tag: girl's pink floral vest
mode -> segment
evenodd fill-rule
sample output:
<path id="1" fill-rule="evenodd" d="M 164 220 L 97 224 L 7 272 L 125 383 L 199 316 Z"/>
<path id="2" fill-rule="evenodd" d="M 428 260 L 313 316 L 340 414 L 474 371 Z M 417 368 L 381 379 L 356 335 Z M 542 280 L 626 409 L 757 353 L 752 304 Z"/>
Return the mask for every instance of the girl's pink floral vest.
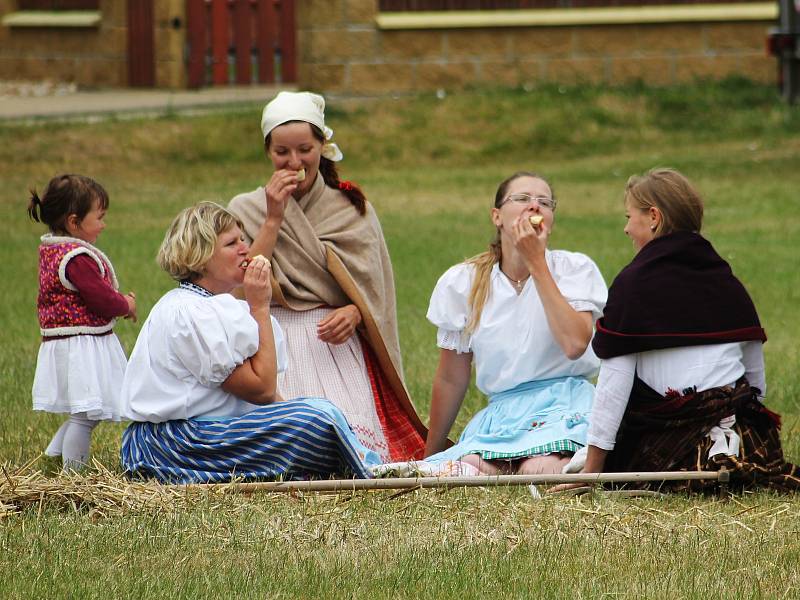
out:
<path id="1" fill-rule="evenodd" d="M 97 262 L 102 276 L 114 289 L 118 289 L 118 281 L 109 259 L 99 250 L 92 245 L 77 238 L 47 234 L 41 238 L 42 242 L 40 246 L 38 312 L 41 331 L 41 335 L 45 337 L 85 334 L 102 334 L 111 330 L 116 322 L 114 318 L 108 319 L 95 314 L 89 310 L 75 287 L 66 279 L 66 268 L 68 261 L 79 254 L 87 254 Z"/>

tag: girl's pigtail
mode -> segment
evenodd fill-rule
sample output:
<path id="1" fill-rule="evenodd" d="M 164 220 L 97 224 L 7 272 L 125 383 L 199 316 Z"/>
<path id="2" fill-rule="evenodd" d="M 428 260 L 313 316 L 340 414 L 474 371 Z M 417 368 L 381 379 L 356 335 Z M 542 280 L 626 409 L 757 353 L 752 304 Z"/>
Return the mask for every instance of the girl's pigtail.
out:
<path id="1" fill-rule="evenodd" d="M 41 222 L 41 208 L 42 202 L 35 190 L 31 188 L 30 192 L 31 194 L 27 210 L 30 219 L 36 222 Z"/>

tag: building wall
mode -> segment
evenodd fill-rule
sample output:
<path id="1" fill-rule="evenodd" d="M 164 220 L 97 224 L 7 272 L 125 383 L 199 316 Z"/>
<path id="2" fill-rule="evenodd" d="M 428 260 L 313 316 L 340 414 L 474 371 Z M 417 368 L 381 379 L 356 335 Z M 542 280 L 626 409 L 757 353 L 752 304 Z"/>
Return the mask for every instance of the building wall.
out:
<path id="1" fill-rule="evenodd" d="M 765 52 L 766 21 L 567 26 L 381 30 L 376 23 L 378 0 L 296 0 L 298 87 L 345 95 L 381 95 L 456 88 L 472 85 L 533 85 L 543 82 L 574 83 L 583 81 L 613 83 L 637 80 L 661 85 L 708 77 L 719 78 L 735 74 L 766 82 L 776 82 L 777 65 Z M 77 83 L 80 87 L 124 87 L 128 85 L 127 1 L 100 0 L 101 24 L 91 28 L 58 28 L 0 27 L 0 79 L 51 80 Z M 185 88 L 187 83 L 184 49 L 186 37 L 185 0 L 155 0 L 155 71 L 157 88 Z M 0 17 L 16 10 L 16 0 L 0 0 Z"/>
<path id="2" fill-rule="evenodd" d="M 128 85 L 128 47 L 127 2 L 119 0 L 100 0 L 100 11 L 102 18 L 99 26 L 83 28 L 61 27 L 0 27 L 0 79 L 43 80 L 74 82 L 83 87 L 124 87 Z M 184 0 L 157 0 L 154 4 L 156 83 L 158 87 L 178 88 L 185 86 L 185 71 L 183 60 L 184 27 L 174 30 L 171 19 L 178 18 L 184 24 Z M 0 17 L 16 11 L 17 0 L 0 0 Z"/>
<path id="3" fill-rule="evenodd" d="M 156 87 L 178 89 L 187 87 L 187 71 L 184 56 L 184 47 L 186 39 L 186 29 L 185 0 L 154 0 L 154 21 L 155 69 Z"/>
<path id="4" fill-rule="evenodd" d="M 587 82 L 619 83 L 634 80 L 659 85 L 690 81 L 697 78 L 721 78 L 736 74 L 767 83 L 777 81 L 776 61 L 766 55 L 765 40 L 769 22 L 680 23 L 544 27 L 513 27 L 413 30 L 380 30 L 375 24 L 378 0 L 300 0 L 298 42 L 300 87 L 347 95 L 372 95 L 399 94 L 440 89 L 455 89 L 471 85 L 533 85 L 544 82 L 572 83 Z"/>

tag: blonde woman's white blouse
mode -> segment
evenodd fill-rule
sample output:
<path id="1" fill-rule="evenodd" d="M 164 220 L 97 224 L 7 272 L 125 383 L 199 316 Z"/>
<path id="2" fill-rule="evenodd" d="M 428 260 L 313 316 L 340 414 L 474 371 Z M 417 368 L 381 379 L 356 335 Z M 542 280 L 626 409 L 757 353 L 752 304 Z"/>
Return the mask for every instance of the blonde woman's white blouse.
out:
<path id="1" fill-rule="evenodd" d="M 222 389 L 221 385 L 234 370 L 258 350 L 258 325 L 251 315 L 247 303 L 227 294 L 204 297 L 186 289 L 177 288 L 164 295 L 153 308 L 143 326 L 131 355 L 122 387 L 123 412 L 126 418 L 136 421 L 160 422 L 177 419 L 235 417 L 253 410 L 256 406 L 238 398 Z M 287 354 L 283 332 L 275 319 L 271 317 L 279 371 L 286 370 Z"/>
<path id="2" fill-rule="evenodd" d="M 595 376 L 600 362 L 589 347 L 579 359 L 572 361 L 566 357 L 550 331 L 544 309 L 533 281 L 528 277 L 520 295 L 495 263 L 490 275 L 490 291 L 478 326 L 471 336 L 464 332 L 469 316 L 468 298 L 475 270 L 473 265 L 462 263 L 450 268 L 440 277 L 431 298 L 426 318 L 438 328 L 437 341 L 439 347 L 461 353 L 472 352 L 476 371 L 476 385 L 485 394 L 489 395 L 511 389 L 525 382 L 567 376 Z M 607 287 L 596 264 L 587 255 L 561 250 L 547 250 L 546 260 L 556 284 L 571 307 L 579 312 L 591 312 L 593 321 L 601 316 L 607 297 Z"/>

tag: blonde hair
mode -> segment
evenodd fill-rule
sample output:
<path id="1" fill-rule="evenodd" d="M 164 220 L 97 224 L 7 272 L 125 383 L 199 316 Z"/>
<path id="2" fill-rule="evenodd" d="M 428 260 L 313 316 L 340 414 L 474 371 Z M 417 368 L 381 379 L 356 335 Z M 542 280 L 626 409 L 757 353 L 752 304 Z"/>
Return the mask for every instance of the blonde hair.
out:
<path id="1" fill-rule="evenodd" d="M 464 332 L 469 335 L 476 329 L 480 321 L 482 311 L 489 296 L 490 288 L 490 274 L 495 263 L 499 263 L 502 259 L 502 250 L 500 233 L 499 228 L 487 251 L 467 259 L 464 263 L 475 266 L 475 271 L 472 286 L 468 297 L 469 319 L 465 328 Z M 543 181 L 549 186 L 555 200 L 553 188 L 545 178 L 533 172 L 518 171 L 499 184 L 495 197 L 494 208 L 500 208 L 505 198 L 507 190 L 511 183 L 520 177 L 530 177 Z"/>
<path id="2" fill-rule="evenodd" d="M 502 255 L 499 231 L 495 238 L 490 244 L 487 251 L 467 259 L 464 263 L 474 265 L 475 271 L 472 286 L 468 297 L 469 319 L 465 328 L 465 333 L 470 334 L 476 329 L 481 317 L 482 311 L 488 298 L 490 288 L 489 284 L 490 274 L 494 264 L 500 262 Z"/>
<path id="3" fill-rule="evenodd" d="M 657 237 L 680 231 L 700 232 L 704 213 L 703 201 L 699 193 L 685 176 L 676 170 L 668 168 L 655 168 L 643 175 L 630 177 L 626 185 L 624 200 L 632 207 L 644 211 L 655 206 L 660 212 L 662 217 L 654 232 Z"/>
<path id="4" fill-rule="evenodd" d="M 202 277 L 206 265 L 213 254 L 219 235 L 235 226 L 243 227 L 241 221 L 234 215 L 218 204 L 206 201 L 182 210 L 171 223 L 157 254 L 157 261 L 160 267 L 177 281 L 194 281 Z"/>

